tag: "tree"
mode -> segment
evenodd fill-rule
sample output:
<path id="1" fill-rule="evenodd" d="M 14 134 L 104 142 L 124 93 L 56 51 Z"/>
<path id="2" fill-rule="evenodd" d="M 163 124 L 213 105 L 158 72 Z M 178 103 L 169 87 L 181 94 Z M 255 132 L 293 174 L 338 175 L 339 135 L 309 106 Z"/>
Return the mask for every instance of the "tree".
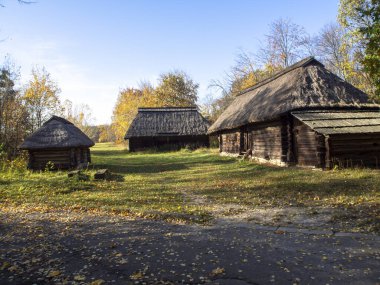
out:
<path id="1" fill-rule="evenodd" d="M 308 43 L 307 39 L 308 37 L 303 27 L 293 23 L 288 19 L 280 19 L 273 22 L 270 26 L 270 33 L 266 37 L 265 45 L 260 50 L 258 56 L 261 60 L 263 64 L 267 66 L 266 69 L 274 68 L 275 70 L 279 68 L 284 68 L 294 63 L 301 58 L 305 56 L 306 51 L 305 47 Z"/>
<path id="2" fill-rule="evenodd" d="M 371 90 L 366 90 L 370 95 L 373 94 L 377 100 L 380 100 L 380 21 L 380 5 L 378 1 L 374 0 L 341 0 L 339 8 L 338 18 L 341 25 L 348 30 L 347 37 L 350 41 L 358 54 L 358 60 L 365 72 L 369 73 L 367 78 L 371 81 L 372 93 Z"/>
<path id="3" fill-rule="evenodd" d="M 373 1 L 368 1 L 362 6 L 358 8 L 358 13 L 363 18 L 368 19 L 368 25 L 363 26 L 359 28 L 359 32 L 363 37 L 366 44 L 363 62 L 364 67 L 367 72 L 372 79 L 375 87 L 375 94 L 378 100 L 380 100 L 380 5 L 379 1 L 371 0 Z"/>
<path id="4" fill-rule="evenodd" d="M 363 56 L 360 49 L 356 47 L 348 36 L 348 32 L 347 29 L 340 26 L 336 23 L 332 23 L 323 27 L 319 34 L 315 40 L 316 54 L 327 68 L 342 78 L 370 95 L 373 95 L 373 85 L 368 75 L 363 68 L 361 61 Z"/>
<path id="5" fill-rule="evenodd" d="M 151 107 L 156 106 L 157 101 L 154 94 L 152 86 L 148 82 L 144 82 L 140 84 L 140 89 L 128 88 L 120 90 L 118 98 L 113 111 L 112 124 L 112 128 L 115 134 L 117 142 L 122 142 L 124 138 L 125 134 L 129 127 L 132 121 L 136 115 L 139 107 Z"/>
<path id="6" fill-rule="evenodd" d="M 25 89 L 24 95 L 24 99 L 29 112 L 32 125 L 32 131 L 40 127 L 44 121 L 48 119 L 52 114 L 61 112 L 61 109 L 59 97 L 60 90 L 56 83 L 51 79 L 50 75 L 44 68 L 42 69 L 34 68 L 32 71 L 32 78 L 27 85 Z"/>
<path id="7" fill-rule="evenodd" d="M 24 4 L 29 4 L 36 3 L 34 1 L 30 1 L 20 0 L 16 0 L 19 2 L 17 3 Z M 5 5 L 0 2 L 0 7 L 5 7 Z"/>
<path id="8" fill-rule="evenodd" d="M 345 30 L 335 23 L 331 23 L 323 27 L 316 39 L 317 54 L 324 63 L 328 69 L 335 73 L 345 80 L 348 76 L 348 71 L 346 67 L 349 55 L 352 53 L 349 47 L 345 41 Z"/>
<path id="9" fill-rule="evenodd" d="M 64 117 L 75 125 L 80 129 L 90 138 L 96 142 L 98 138 L 98 132 L 97 128 L 93 125 L 94 117 L 93 119 L 91 108 L 86 104 L 75 105 L 69 100 L 65 100 L 61 107 L 62 109 L 63 117 Z"/>
<path id="10" fill-rule="evenodd" d="M 212 80 L 209 87 L 219 92 L 220 96 L 213 98 L 209 96 L 201 106 L 202 113 L 209 118 L 210 121 L 215 121 L 219 116 L 229 105 L 233 101 L 235 97 L 243 91 L 253 86 L 257 83 L 271 76 L 276 71 L 281 69 L 281 67 L 271 68 L 267 65 L 260 67 L 258 63 L 260 61 L 254 55 L 241 50 L 237 56 L 234 65 L 229 72 L 227 72 L 224 80 Z"/>
<path id="11" fill-rule="evenodd" d="M 14 67 L 9 63 L 5 63 L 0 69 L 0 152 L 3 151 L 9 156 L 13 156 L 17 153 L 17 148 L 26 134 L 29 126 L 28 121 L 28 114 L 24 105 L 19 91 L 15 89 L 15 82 L 18 77 L 17 72 L 14 71 Z"/>
<path id="12" fill-rule="evenodd" d="M 115 133 L 114 133 L 111 125 L 99 125 L 98 127 L 99 131 L 99 135 L 98 142 L 113 142 L 116 140 Z"/>
<path id="13" fill-rule="evenodd" d="M 198 99 L 197 95 L 199 84 L 195 83 L 185 72 L 181 71 L 173 71 L 161 75 L 159 79 L 159 83 L 155 91 L 158 106 L 195 106 Z"/>

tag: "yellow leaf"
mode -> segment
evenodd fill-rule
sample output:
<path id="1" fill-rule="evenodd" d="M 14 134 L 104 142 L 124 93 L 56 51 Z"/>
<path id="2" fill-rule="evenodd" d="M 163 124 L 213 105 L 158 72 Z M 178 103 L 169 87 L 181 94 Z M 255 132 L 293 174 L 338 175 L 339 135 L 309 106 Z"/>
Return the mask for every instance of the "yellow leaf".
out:
<path id="1" fill-rule="evenodd" d="M 8 262 L 4 262 L 0 269 L 1 270 L 3 270 L 9 267 L 10 267 L 11 264 Z"/>
<path id="2" fill-rule="evenodd" d="M 15 272 L 19 270 L 19 267 L 16 265 L 14 265 L 10 267 L 7 269 L 11 272 Z"/>
<path id="3" fill-rule="evenodd" d="M 96 279 L 98 280 L 95 280 L 89 283 L 89 285 L 100 285 L 104 283 L 105 281 L 101 279 Z"/>
<path id="4" fill-rule="evenodd" d="M 83 281 L 87 278 L 85 276 L 81 275 L 76 275 L 75 277 L 74 275 L 74 280 L 77 281 Z"/>
<path id="5" fill-rule="evenodd" d="M 223 274 L 225 271 L 225 269 L 223 268 L 217 267 L 216 269 L 212 270 L 211 275 L 214 276 Z"/>
<path id="6" fill-rule="evenodd" d="M 48 277 L 56 277 L 60 275 L 62 273 L 58 270 L 52 270 L 52 272 L 51 270 L 47 276 Z"/>
<path id="7" fill-rule="evenodd" d="M 136 272 L 132 274 L 131 273 L 130 278 L 133 280 L 137 280 L 143 278 L 143 276 L 142 272 Z"/>

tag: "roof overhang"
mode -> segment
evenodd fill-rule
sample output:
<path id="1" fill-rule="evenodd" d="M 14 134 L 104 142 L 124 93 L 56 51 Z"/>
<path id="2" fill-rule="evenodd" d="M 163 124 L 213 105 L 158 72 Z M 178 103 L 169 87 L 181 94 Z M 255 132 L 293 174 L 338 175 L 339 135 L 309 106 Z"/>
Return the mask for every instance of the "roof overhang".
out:
<path id="1" fill-rule="evenodd" d="M 292 115 L 315 131 L 323 135 L 346 134 L 369 133 L 380 133 L 380 111 L 372 110 L 313 110 L 311 111 L 295 111 L 290 113 Z"/>

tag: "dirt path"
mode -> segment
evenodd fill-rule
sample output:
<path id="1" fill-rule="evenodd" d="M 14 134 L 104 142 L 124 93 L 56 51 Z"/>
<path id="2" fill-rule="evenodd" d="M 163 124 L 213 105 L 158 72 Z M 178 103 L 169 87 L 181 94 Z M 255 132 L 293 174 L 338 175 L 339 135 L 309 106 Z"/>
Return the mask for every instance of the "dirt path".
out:
<path id="1" fill-rule="evenodd" d="M 269 226 L 280 227 L 288 227 L 307 229 L 320 229 L 329 230 L 333 232 L 358 232 L 363 231 L 358 224 L 361 222 L 352 217 L 344 218 L 350 214 L 344 209 L 328 207 L 265 207 L 252 207 L 236 204 L 218 204 L 208 200 L 206 196 L 197 195 L 191 192 L 181 191 L 184 197 L 184 203 L 194 205 L 206 208 L 211 213 L 214 218 L 213 223 L 220 225 L 226 225 L 236 223 L 250 223 Z"/>
<path id="2" fill-rule="evenodd" d="M 378 236 L 370 235 L 357 236 L 329 235 L 318 233 L 289 232 L 270 227 L 236 224 L 223 225 L 219 224 L 209 227 L 193 225 L 174 225 L 163 222 L 137 219 L 133 220 L 119 217 L 86 215 L 65 212 L 49 213 L 9 213 L 0 213 L 0 284 L 205 284 L 345 284 L 349 283 L 372 284 L 379 282 L 380 254 L 380 240 Z"/>

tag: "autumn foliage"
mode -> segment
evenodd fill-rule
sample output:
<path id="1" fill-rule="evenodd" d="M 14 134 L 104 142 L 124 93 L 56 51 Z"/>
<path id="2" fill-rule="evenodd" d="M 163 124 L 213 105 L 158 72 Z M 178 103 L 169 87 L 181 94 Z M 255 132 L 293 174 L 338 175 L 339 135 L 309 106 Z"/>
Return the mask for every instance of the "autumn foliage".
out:
<path id="1" fill-rule="evenodd" d="M 159 77 L 158 86 L 155 88 L 148 82 L 141 83 L 138 89 L 134 88 L 127 88 L 120 90 L 117 101 L 114 108 L 112 122 L 112 128 L 115 134 L 117 143 L 123 141 L 124 136 L 137 112 L 139 107 L 165 107 L 194 106 L 198 98 L 197 95 L 198 84 L 194 83 L 187 74 L 181 71 L 174 71 L 163 74 Z"/>

